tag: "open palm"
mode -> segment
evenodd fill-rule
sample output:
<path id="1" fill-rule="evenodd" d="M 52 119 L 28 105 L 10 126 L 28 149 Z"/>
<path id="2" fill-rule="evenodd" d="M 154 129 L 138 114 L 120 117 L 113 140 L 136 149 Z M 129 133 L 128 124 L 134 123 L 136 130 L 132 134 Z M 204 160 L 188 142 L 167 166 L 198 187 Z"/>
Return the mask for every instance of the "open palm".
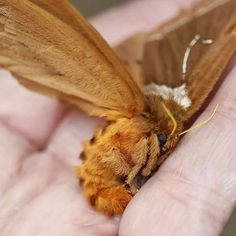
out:
<path id="1" fill-rule="evenodd" d="M 81 112 L 68 108 L 59 102 L 31 92 L 22 87 L 5 71 L 0 71 L 0 211 L 0 235 L 5 236 L 29 236 L 99 235 L 106 236 L 119 234 L 123 236 L 142 235 L 198 235 L 204 235 L 215 236 L 219 234 L 235 206 L 236 197 L 236 116 L 235 103 L 236 69 L 232 69 L 213 101 L 199 119 L 209 116 L 215 104 L 219 102 L 219 109 L 213 120 L 204 127 L 185 136 L 175 151 L 159 170 L 144 186 L 129 205 L 122 217 L 108 218 L 92 209 L 83 197 L 81 190 L 73 173 L 73 166 L 80 163 L 78 157 L 81 150 L 81 142 L 91 136 L 96 126 L 100 121 L 88 117 Z M 184 4 L 179 0 L 140 0 L 125 7 L 121 7 L 96 18 L 94 22 L 113 44 L 127 35 L 128 29 L 137 30 L 147 29 L 174 14 Z"/>

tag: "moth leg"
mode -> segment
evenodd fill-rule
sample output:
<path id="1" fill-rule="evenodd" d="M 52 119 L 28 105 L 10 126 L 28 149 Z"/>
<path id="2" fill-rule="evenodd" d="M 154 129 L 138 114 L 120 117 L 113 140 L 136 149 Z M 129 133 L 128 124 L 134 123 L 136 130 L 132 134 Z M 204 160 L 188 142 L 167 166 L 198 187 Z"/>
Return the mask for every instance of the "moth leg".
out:
<path id="1" fill-rule="evenodd" d="M 126 176 L 130 173 L 131 169 L 131 165 L 127 162 L 126 158 L 122 154 L 119 149 L 120 148 L 113 147 L 110 153 L 109 151 L 107 154 L 103 155 L 101 161 L 107 168 L 112 169 L 115 175 L 121 176 L 125 177 Z"/>
<path id="2" fill-rule="evenodd" d="M 142 175 L 145 176 L 149 176 L 153 170 L 154 171 L 157 167 L 158 163 L 158 157 L 160 153 L 159 143 L 157 138 L 156 134 L 152 134 L 149 139 L 149 144 L 148 159 L 146 165 L 142 170 Z"/>
<path id="3" fill-rule="evenodd" d="M 129 202 L 132 198 L 132 196 L 129 192 L 125 187 L 122 180 L 114 174 L 113 170 L 108 168 L 101 162 L 99 160 L 98 156 L 94 155 L 90 155 L 92 156 L 86 158 L 85 162 L 80 166 L 76 167 L 75 171 L 77 176 L 80 180 L 81 185 L 83 188 L 85 196 L 87 197 L 89 201 L 95 208 L 104 213 L 111 216 L 115 214 L 121 214 L 124 210 Z"/>
<path id="4" fill-rule="evenodd" d="M 133 195 L 134 194 L 138 191 L 135 181 L 135 178 L 139 172 L 140 170 L 145 164 L 147 160 L 148 150 L 148 142 L 147 138 L 144 138 L 139 141 L 139 142 L 135 144 L 134 149 L 134 151 L 132 155 L 132 160 L 134 164 L 131 171 L 130 172 L 127 177 L 126 183 L 130 186 L 130 189 Z"/>

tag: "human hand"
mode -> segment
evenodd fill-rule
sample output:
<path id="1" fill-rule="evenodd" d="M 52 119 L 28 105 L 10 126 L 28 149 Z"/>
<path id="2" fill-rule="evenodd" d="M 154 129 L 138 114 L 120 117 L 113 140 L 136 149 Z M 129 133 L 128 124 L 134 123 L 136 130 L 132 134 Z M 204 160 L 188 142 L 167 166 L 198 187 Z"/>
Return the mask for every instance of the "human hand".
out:
<path id="1" fill-rule="evenodd" d="M 81 142 L 91 136 L 95 127 L 99 121 L 88 117 L 76 110 L 70 110 L 55 100 L 33 93 L 20 86 L 3 71 L 0 75 L 0 169 L 0 235 L 5 236 L 41 235 L 45 236 L 76 235 L 115 235 L 119 234 L 123 236 L 142 235 L 204 235 L 215 236 L 219 234 L 235 205 L 236 197 L 236 161 L 234 157 L 236 138 L 236 112 L 234 106 L 236 96 L 234 92 L 236 69 L 232 69 L 212 102 L 199 119 L 209 116 L 215 103 L 219 103 L 219 109 L 217 114 L 211 122 L 204 127 L 185 136 L 174 152 L 158 171 L 142 188 L 130 203 L 120 221 L 119 218 L 108 218 L 92 209 L 84 198 L 73 173 L 73 165 L 78 164 L 78 156 L 81 149 Z M 173 0 L 142 0 L 131 3 L 128 7 L 116 9 L 97 18 L 93 22 L 112 44 L 127 36 L 130 29 L 137 30 L 148 29 L 161 21 L 174 14 L 183 3 Z"/>

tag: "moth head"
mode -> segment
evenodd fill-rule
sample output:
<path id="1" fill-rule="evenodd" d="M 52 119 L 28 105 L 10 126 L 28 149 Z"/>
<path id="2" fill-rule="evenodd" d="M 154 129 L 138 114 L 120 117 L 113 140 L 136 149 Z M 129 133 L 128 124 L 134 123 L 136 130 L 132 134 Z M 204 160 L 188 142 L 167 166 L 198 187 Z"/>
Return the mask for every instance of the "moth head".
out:
<path id="1" fill-rule="evenodd" d="M 159 148 L 159 155 L 157 156 L 161 156 L 165 154 L 172 146 L 173 140 L 176 140 L 176 135 L 171 135 L 169 131 L 169 133 L 165 131 L 156 131 L 155 134 L 156 135 Z"/>
<path id="2" fill-rule="evenodd" d="M 159 132 L 161 133 L 157 133 L 157 136 L 160 146 L 164 146 L 166 143 L 168 139 L 168 136 L 166 132 Z"/>

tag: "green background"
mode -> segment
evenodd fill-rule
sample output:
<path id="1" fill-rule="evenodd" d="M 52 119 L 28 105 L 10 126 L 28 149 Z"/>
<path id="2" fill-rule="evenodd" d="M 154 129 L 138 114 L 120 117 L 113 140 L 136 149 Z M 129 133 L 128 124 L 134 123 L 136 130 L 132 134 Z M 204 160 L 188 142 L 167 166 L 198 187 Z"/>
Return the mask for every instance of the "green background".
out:
<path id="1" fill-rule="evenodd" d="M 118 4 L 123 4 L 121 3 L 129 1 L 127 0 L 81 0 L 75 0 L 73 1 L 72 1 L 83 14 L 89 17 L 102 11 Z M 235 211 L 229 222 L 225 228 L 225 229 L 221 236 L 236 236 L 236 211 Z M 206 236 L 208 235 L 203 235 Z"/>
<path id="2" fill-rule="evenodd" d="M 108 8 L 117 4 L 121 4 L 123 2 L 127 2 L 127 0 L 81 0 L 75 0 L 73 1 L 72 1 L 83 14 L 87 16 L 92 16 L 92 15 L 97 13 L 98 12 Z"/>

